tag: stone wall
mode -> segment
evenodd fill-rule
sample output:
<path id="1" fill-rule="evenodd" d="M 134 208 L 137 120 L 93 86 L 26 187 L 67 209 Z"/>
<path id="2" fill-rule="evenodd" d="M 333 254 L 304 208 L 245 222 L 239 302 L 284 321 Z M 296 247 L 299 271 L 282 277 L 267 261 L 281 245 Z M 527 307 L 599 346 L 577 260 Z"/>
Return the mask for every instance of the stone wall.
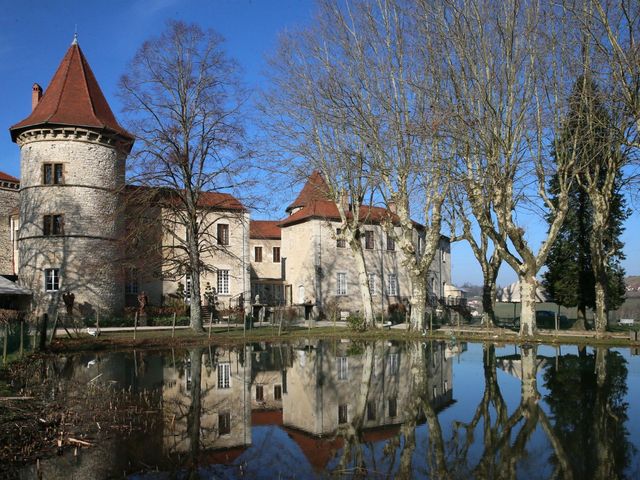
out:
<path id="1" fill-rule="evenodd" d="M 15 274 L 15 269 L 11 231 L 11 216 L 13 212 L 17 210 L 19 203 L 19 193 L 17 188 L 0 187 L 0 275 L 11 275 Z"/>
<path id="2" fill-rule="evenodd" d="M 305 302 L 316 304 L 323 313 L 336 308 L 340 311 L 354 312 L 362 309 L 362 304 L 357 271 L 352 252 L 347 243 L 345 247 L 337 247 L 335 233 L 340 224 L 323 220 L 312 220 L 289 226 L 282 229 L 282 257 L 286 257 L 286 281 L 292 285 L 292 304 L 301 304 Z M 386 233 L 381 225 L 366 225 L 363 230 L 373 231 L 374 248 L 364 250 L 367 272 L 375 276 L 373 291 L 374 311 L 387 313 L 389 305 L 399 303 L 407 303 L 411 295 L 411 282 L 407 268 L 403 265 L 404 255 L 397 246 L 394 250 L 388 250 Z M 448 241 L 443 238 L 434 259 L 429 273 L 431 293 L 440 297 L 439 285 L 450 283 L 451 273 L 451 266 Z M 337 280 L 339 272 L 347 275 L 347 295 L 338 295 Z M 389 280 L 391 275 L 397 275 L 397 295 L 389 295 Z"/>
<path id="3" fill-rule="evenodd" d="M 119 260 L 121 253 L 119 240 L 122 235 L 122 227 L 119 192 L 124 185 L 125 154 L 109 145 L 87 140 L 81 131 L 74 138 L 54 137 L 44 135 L 29 137 L 36 140 L 21 144 L 21 164 L 22 178 L 20 206 L 20 232 L 19 241 L 20 263 L 19 277 L 21 284 L 33 290 L 34 308 L 38 314 L 47 311 L 51 313 L 62 306 L 61 295 L 66 290 L 74 292 L 76 304 L 82 306 L 83 316 L 94 315 L 97 310 L 106 313 L 120 313 L 124 304 L 124 286 Z M 64 180 L 61 185 L 43 185 L 43 163 L 63 163 Z M 64 229 L 62 234 L 44 236 L 44 215 L 64 215 Z M 60 289 L 56 292 L 45 292 L 44 270 L 48 268 L 60 268 Z"/>

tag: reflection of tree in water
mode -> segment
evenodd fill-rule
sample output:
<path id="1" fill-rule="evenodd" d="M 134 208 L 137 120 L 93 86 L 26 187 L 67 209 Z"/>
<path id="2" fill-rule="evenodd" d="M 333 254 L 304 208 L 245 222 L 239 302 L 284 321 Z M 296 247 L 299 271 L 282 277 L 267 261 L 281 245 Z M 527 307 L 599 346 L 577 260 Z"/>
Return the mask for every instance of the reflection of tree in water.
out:
<path id="1" fill-rule="evenodd" d="M 410 351 L 412 382 L 410 400 L 407 409 L 407 416 L 401 430 L 400 438 L 388 443 L 387 454 L 393 456 L 399 452 L 400 463 L 397 477 L 410 478 L 416 475 L 416 467 L 413 462 L 417 453 L 425 455 L 428 471 L 419 474 L 439 479 L 456 478 L 484 478 L 507 479 L 516 478 L 518 464 L 527 458 L 527 445 L 539 424 L 549 441 L 558 462 L 553 477 L 569 479 L 573 478 L 572 469 L 562 443 L 555 434 L 548 418 L 539 405 L 540 395 L 537 388 L 537 346 L 523 348 L 519 357 L 522 377 L 520 403 L 510 415 L 500 389 L 496 373 L 497 361 L 494 345 L 485 345 L 483 351 L 483 361 L 485 388 L 479 404 L 470 422 L 454 422 L 454 431 L 451 441 L 445 442 L 443 431 L 438 415 L 438 409 L 430 394 L 429 356 L 434 354 L 430 349 L 415 345 Z M 428 451 L 416 452 L 416 427 L 424 417 L 429 436 Z M 483 449 L 478 459 L 471 461 L 469 457 L 470 447 L 475 443 L 477 428 L 481 428 Z"/>
<path id="2" fill-rule="evenodd" d="M 469 468 L 468 473 L 477 478 L 492 478 L 503 479 L 516 478 L 518 464 L 527 458 L 527 444 L 539 425 L 549 441 L 558 461 L 556 470 L 551 477 L 570 479 L 574 477 L 563 445 L 556 436 L 546 415 L 539 405 L 540 393 L 538 392 L 536 379 L 538 362 L 537 346 L 523 346 L 519 356 L 521 379 L 521 390 L 520 403 L 509 416 L 506 404 L 501 393 L 496 373 L 497 361 L 494 345 L 483 345 L 483 363 L 485 382 L 485 390 L 480 403 L 470 423 L 466 424 L 457 421 L 456 426 L 465 432 L 464 442 L 457 457 L 457 469 Z M 465 467 L 469 448 L 474 443 L 474 432 L 481 422 L 483 430 L 484 449 L 479 460 L 473 467 Z M 454 444 L 458 444 L 460 440 L 456 438 Z"/>
<path id="3" fill-rule="evenodd" d="M 569 460 L 576 478 L 590 478 L 603 479 L 622 478 L 633 454 L 633 447 L 629 441 L 625 423 L 627 419 L 626 386 L 627 373 L 626 360 L 617 352 L 611 352 L 605 348 L 597 348 L 594 354 L 588 354 L 585 348 L 581 348 L 578 355 L 566 355 L 559 357 L 557 364 L 549 367 L 544 375 L 545 386 L 550 392 L 544 399 L 550 408 L 555 421 L 554 431 L 567 450 Z"/>

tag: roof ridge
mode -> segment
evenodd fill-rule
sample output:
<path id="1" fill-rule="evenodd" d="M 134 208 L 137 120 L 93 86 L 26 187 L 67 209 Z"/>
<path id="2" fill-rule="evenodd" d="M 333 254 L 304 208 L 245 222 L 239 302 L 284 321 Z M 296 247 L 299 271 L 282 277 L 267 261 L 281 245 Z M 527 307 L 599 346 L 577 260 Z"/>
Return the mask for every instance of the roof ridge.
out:
<path id="1" fill-rule="evenodd" d="M 68 78 L 69 73 L 71 64 L 71 58 L 74 53 L 70 50 L 71 54 L 69 57 L 69 62 L 66 62 L 65 67 L 62 84 L 62 89 L 63 91 Z M 62 94 L 57 99 L 55 106 L 52 111 L 48 117 L 45 118 L 49 121 L 58 111 L 60 107 L 60 104 L 62 100 Z M 49 83 L 43 95 L 46 94 L 46 90 L 48 90 L 51 86 L 53 79 L 55 79 L 55 72 L 54 76 Z M 63 63 L 67 55 L 64 56 L 62 61 Z M 38 103 L 34 112 L 40 104 Z"/>
<path id="2" fill-rule="evenodd" d="M 76 49 L 78 53 L 80 61 L 81 72 L 83 77 L 83 86 L 86 91 L 91 109 L 92 114 L 98 123 L 102 123 L 98 117 L 96 111 L 94 100 L 89 87 L 89 81 L 87 77 L 86 68 L 88 64 L 85 60 L 79 45 L 76 40 L 74 44 L 73 42 L 71 47 Z"/>

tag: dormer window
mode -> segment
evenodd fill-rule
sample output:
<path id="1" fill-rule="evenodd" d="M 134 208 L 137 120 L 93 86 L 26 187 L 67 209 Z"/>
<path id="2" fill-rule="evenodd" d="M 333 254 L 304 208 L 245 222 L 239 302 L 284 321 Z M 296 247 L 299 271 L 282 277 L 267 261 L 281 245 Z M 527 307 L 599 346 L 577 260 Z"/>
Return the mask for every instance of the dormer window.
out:
<path id="1" fill-rule="evenodd" d="M 45 163 L 43 166 L 43 184 L 48 185 L 55 185 L 64 183 L 63 172 L 63 164 L 59 163 Z"/>

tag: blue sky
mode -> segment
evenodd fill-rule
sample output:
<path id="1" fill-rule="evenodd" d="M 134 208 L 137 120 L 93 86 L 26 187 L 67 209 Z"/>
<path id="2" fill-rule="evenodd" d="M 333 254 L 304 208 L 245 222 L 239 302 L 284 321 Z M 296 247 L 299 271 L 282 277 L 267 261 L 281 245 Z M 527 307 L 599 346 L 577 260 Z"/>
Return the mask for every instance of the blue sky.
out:
<path id="1" fill-rule="evenodd" d="M 265 56 L 274 50 L 279 32 L 287 28 L 294 29 L 310 22 L 314 11 L 313 0 L 149 0 L 97 2 L 72 0 L 57 1 L 31 0 L 14 1 L 0 0 L 0 124 L 5 133 L 0 136 L 0 170 L 19 177 L 19 149 L 10 139 L 8 128 L 29 115 L 32 83 L 38 82 L 45 88 L 72 40 L 76 24 L 80 44 L 115 114 L 119 116 L 120 106 L 116 96 L 117 82 L 132 57 L 144 40 L 159 33 L 167 19 L 180 19 L 214 29 L 225 37 L 227 53 L 241 64 L 245 84 L 250 88 L 263 87 L 262 73 L 265 68 Z M 453 281 L 458 284 L 468 282 L 479 284 L 482 280 L 481 273 L 469 248 L 464 244 L 453 244 L 452 249 Z M 636 212 L 628 221 L 624 237 L 626 258 L 624 265 L 629 275 L 640 275 L 640 242 L 632 240 L 640 236 L 640 216 Z M 546 230 L 546 225 L 536 219 L 528 219 L 525 226 L 530 243 L 537 247 Z M 516 274 L 505 265 L 498 279 L 499 284 L 504 285 L 515 280 Z M 281 218 L 285 204 L 278 209 L 259 213 L 255 217 Z M 296 192 L 284 192 L 282 199 L 292 196 Z"/>

